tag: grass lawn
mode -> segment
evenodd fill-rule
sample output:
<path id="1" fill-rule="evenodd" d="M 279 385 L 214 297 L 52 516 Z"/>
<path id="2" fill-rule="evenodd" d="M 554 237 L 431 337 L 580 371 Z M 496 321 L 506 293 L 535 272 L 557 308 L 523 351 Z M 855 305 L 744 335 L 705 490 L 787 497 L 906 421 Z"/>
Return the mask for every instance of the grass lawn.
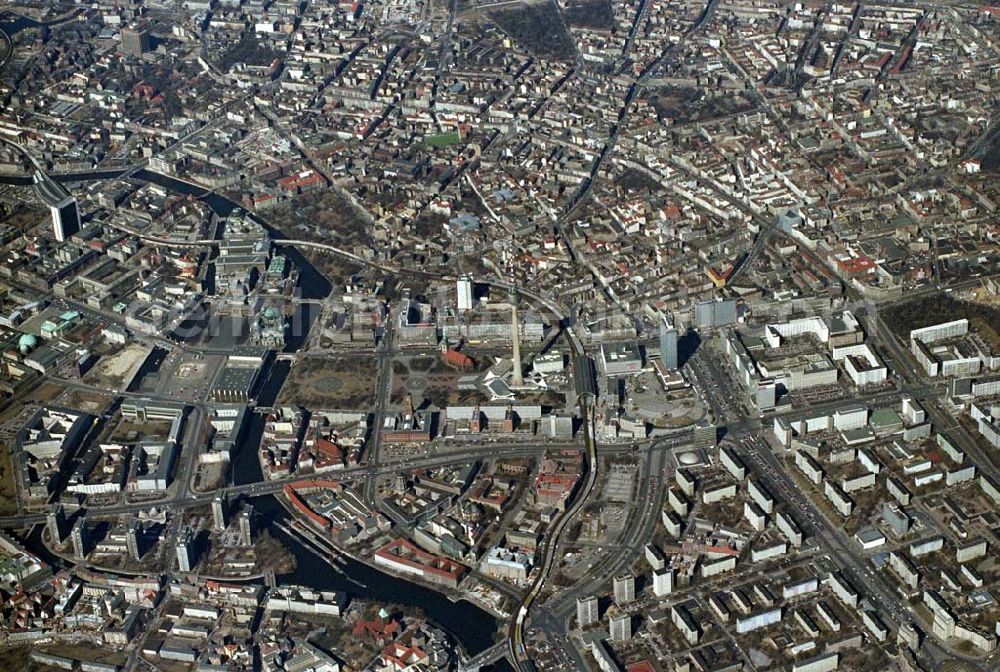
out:
<path id="1" fill-rule="evenodd" d="M 446 133 L 428 136 L 425 138 L 425 142 L 428 146 L 438 148 L 462 144 L 462 139 L 460 133 L 455 132 Z"/>
<path id="2" fill-rule="evenodd" d="M 302 406 L 311 409 L 340 408 L 367 410 L 374 402 L 377 373 L 377 364 L 373 358 L 323 357 L 305 357 L 296 362 L 282 388 L 276 405 Z"/>
<path id="3" fill-rule="evenodd" d="M 15 515 L 18 511 L 17 487 L 15 480 L 15 472 L 12 463 L 10 451 L 9 447 L 5 446 L 0 447 L 0 515 Z"/>

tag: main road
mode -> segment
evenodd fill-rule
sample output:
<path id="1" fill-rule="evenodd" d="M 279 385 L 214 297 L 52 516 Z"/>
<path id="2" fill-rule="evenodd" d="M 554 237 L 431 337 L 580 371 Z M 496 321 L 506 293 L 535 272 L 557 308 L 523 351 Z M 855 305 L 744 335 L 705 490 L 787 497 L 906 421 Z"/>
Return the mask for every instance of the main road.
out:
<path id="1" fill-rule="evenodd" d="M 666 472 L 667 461 L 670 450 L 687 444 L 691 437 L 687 437 L 683 444 L 658 442 L 646 449 L 643 469 L 634 501 L 636 505 L 622 534 L 611 543 L 607 553 L 587 571 L 587 576 L 568 589 L 562 590 L 540 605 L 539 624 L 547 633 L 561 635 L 570 631 L 570 621 L 574 617 L 577 598 L 598 594 L 605 586 L 608 578 L 626 571 L 641 554 L 646 544 L 653 536 L 659 518 L 660 506 L 667 483 Z M 568 639 L 556 636 L 554 645 L 561 647 L 566 655 L 573 660 L 579 669 L 586 669 L 586 664 L 581 653 Z"/>

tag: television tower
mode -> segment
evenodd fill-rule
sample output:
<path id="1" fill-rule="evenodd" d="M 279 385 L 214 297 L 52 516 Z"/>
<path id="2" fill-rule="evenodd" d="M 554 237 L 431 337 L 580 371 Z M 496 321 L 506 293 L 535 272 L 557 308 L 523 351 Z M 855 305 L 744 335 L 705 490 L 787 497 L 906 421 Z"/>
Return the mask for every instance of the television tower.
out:
<path id="1" fill-rule="evenodd" d="M 518 298 L 518 292 L 515 284 L 511 297 L 511 311 L 512 321 L 511 325 L 512 333 L 512 349 L 513 371 L 512 382 L 514 387 L 522 387 L 524 383 L 522 369 L 522 364 L 520 354 L 520 342 L 518 312 L 517 308 Z"/>
<path id="2" fill-rule="evenodd" d="M 512 230 L 510 241 L 510 255 L 505 264 L 508 277 L 513 280 L 509 297 L 511 305 L 511 331 L 513 368 L 511 382 L 513 387 L 523 387 L 524 383 L 520 350 L 520 333 L 518 313 L 519 294 L 516 277 L 516 269 L 513 264 L 516 257 L 517 243 L 515 234 Z"/>

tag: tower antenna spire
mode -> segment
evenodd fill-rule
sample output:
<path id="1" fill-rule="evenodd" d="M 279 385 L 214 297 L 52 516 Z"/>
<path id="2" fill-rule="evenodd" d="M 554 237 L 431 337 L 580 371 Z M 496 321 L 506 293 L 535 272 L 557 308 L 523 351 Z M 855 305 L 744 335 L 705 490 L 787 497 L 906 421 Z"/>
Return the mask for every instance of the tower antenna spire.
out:
<path id="1" fill-rule="evenodd" d="M 512 351 L 513 369 L 512 382 L 515 387 L 521 387 L 524 385 L 522 364 L 520 353 L 520 330 L 518 314 L 519 291 L 515 280 L 511 293 L 511 319 Z"/>

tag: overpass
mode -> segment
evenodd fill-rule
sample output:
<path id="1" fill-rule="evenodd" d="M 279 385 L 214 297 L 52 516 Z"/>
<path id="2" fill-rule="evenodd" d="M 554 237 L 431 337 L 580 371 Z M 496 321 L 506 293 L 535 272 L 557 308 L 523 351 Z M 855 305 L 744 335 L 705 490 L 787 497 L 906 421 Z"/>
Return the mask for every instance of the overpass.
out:
<path id="1" fill-rule="evenodd" d="M 564 529 L 583 507 L 589 498 L 595 485 L 598 470 L 597 447 L 588 396 L 580 396 L 579 402 L 586 445 L 586 481 L 570 505 L 553 525 L 550 533 L 544 543 L 543 558 L 539 573 L 516 613 L 507 642 L 510 657 L 515 669 L 520 672 L 535 669 L 526 648 L 524 638 L 524 629 L 531 606 L 540 595 L 547 579 L 557 561 L 559 541 Z"/>
<path id="2" fill-rule="evenodd" d="M 59 183 L 48 177 L 40 168 L 36 168 L 33 178 L 34 187 L 37 195 L 46 206 L 56 206 L 67 199 L 71 197 L 70 193 Z"/>
<path id="3" fill-rule="evenodd" d="M 0 141 L 22 154 L 30 163 L 34 170 L 31 176 L 31 181 L 38 198 L 47 206 L 54 205 L 70 196 L 69 192 L 60 184 L 49 177 L 37 159 L 20 145 L 4 137 L 0 137 Z"/>
<path id="4" fill-rule="evenodd" d="M 94 515 L 109 516 L 148 510 L 152 507 L 169 507 L 180 509 L 209 504 L 217 494 L 255 496 L 279 494 L 285 485 L 315 479 L 317 475 L 294 475 L 286 477 L 249 483 L 204 491 L 197 491 L 184 496 L 176 495 L 148 501 L 80 508 Z M 465 450 L 450 451 L 431 458 L 417 457 L 381 464 L 375 469 L 379 475 L 392 474 L 398 471 L 423 467 L 436 467 L 458 464 L 482 458 L 485 447 L 480 446 Z M 546 449 L 547 445 L 530 442 L 523 445 L 511 444 L 490 444 L 489 449 L 491 457 L 523 457 L 536 456 Z M 0 528 L 14 528 L 34 525 L 45 522 L 47 513 L 42 512 L 0 517 Z M 360 465 L 330 472 L 324 475 L 329 479 L 346 480 L 363 475 L 369 470 L 368 465 Z M 689 433 L 683 432 L 657 442 L 656 447 L 666 450 L 690 441 Z M 608 455 L 627 454 L 634 450 L 636 444 L 620 444 L 606 446 L 602 451 Z"/>

